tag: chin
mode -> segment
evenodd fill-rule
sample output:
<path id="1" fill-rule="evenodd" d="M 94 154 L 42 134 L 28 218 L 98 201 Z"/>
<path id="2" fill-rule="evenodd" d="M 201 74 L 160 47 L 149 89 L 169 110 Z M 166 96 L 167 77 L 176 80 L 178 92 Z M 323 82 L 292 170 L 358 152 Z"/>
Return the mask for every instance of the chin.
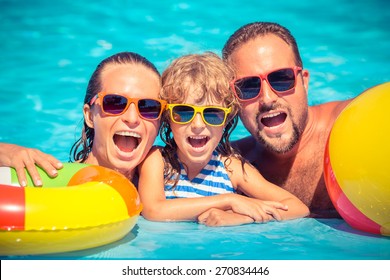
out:
<path id="1" fill-rule="evenodd" d="M 135 164 L 139 162 L 137 160 L 133 158 L 128 160 L 118 159 L 120 158 L 115 158 L 109 162 L 111 162 L 111 169 L 113 169 L 123 174 L 127 174 L 132 170 L 137 167 L 138 164 Z"/>
<path id="2" fill-rule="evenodd" d="M 266 148 L 271 151 L 275 153 L 282 154 L 284 154 L 292 150 L 293 146 L 289 145 L 283 145 L 285 146 L 279 145 L 267 145 Z"/>
<path id="3" fill-rule="evenodd" d="M 295 137 L 289 137 L 287 140 L 286 137 L 271 138 L 273 139 L 268 138 L 260 137 L 258 138 L 259 142 L 263 144 L 267 150 L 275 153 L 282 154 L 286 153 L 292 150 L 298 141 L 299 140 Z"/>

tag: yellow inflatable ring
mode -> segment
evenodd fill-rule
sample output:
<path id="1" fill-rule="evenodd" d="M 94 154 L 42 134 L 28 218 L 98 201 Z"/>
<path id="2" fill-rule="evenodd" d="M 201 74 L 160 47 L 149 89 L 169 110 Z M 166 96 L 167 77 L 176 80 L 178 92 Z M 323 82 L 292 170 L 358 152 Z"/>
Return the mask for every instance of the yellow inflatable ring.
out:
<path id="1" fill-rule="evenodd" d="M 12 168 L 0 167 L 0 255 L 23 255 L 57 253 L 85 249 L 104 245 L 121 239 L 133 228 L 142 209 L 142 205 L 137 191 L 131 182 L 124 176 L 110 169 L 102 167 L 75 163 L 65 163 L 56 178 L 50 178 L 43 172 L 39 170 L 43 183 L 43 187 L 33 187 L 30 178 L 27 187 L 20 187 L 17 182 L 16 173 Z"/>

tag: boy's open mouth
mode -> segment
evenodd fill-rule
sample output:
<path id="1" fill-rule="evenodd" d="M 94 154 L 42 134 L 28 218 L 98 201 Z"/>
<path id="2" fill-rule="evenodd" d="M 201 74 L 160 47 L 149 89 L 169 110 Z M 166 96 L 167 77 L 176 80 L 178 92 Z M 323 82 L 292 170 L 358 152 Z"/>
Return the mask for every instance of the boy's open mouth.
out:
<path id="1" fill-rule="evenodd" d="M 196 148 L 199 148 L 204 146 L 209 141 L 209 137 L 205 136 L 191 136 L 187 138 L 190 145 Z"/>

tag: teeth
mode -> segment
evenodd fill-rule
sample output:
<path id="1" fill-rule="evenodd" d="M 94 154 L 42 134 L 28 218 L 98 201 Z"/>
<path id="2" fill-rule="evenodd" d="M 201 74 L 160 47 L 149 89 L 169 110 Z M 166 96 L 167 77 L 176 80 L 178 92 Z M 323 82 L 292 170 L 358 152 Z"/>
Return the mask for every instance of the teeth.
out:
<path id="1" fill-rule="evenodd" d="M 202 139 L 204 139 L 208 137 L 206 136 L 189 136 L 189 138 L 197 140 Z"/>
<path id="2" fill-rule="evenodd" d="M 281 114 L 280 112 L 275 112 L 277 113 L 272 113 L 265 116 L 262 117 L 264 118 L 270 118 L 275 117 Z"/>
<path id="3" fill-rule="evenodd" d="M 139 138 L 141 138 L 141 134 L 140 136 L 138 133 L 131 131 L 121 131 L 114 134 L 116 134 L 122 136 L 129 136 Z"/>

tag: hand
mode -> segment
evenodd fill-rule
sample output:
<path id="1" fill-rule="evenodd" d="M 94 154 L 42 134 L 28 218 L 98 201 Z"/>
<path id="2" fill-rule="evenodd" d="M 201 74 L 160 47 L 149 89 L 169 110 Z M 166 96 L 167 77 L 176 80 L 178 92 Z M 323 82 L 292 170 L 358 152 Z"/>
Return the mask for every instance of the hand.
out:
<path id="1" fill-rule="evenodd" d="M 207 226 L 215 227 L 216 226 L 235 226 L 244 224 L 253 223 L 254 221 L 253 219 L 248 216 L 243 215 L 235 213 L 231 211 L 225 211 L 220 209 L 212 208 L 201 214 L 198 218 L 198 222 Z"/>
<path id="2" fill-rule="evenodd" d="M 57 176 L 58 172 L 57 170 L 63 167 L 62 163 L 52 156 L 44 153 L 36 149 L 22 147 L 17 145 L 9 144 L 0 144 L 0 166 L 6 166 L 14 168 L 17 174 L 20 186 L 26 186 L 27 184 L 25 169 L 26 168 L 31 177 L 35 186 L 42 186 L 42 181 L 38 172 L 36 165 L 40 167 L 51 177 Z"/>
<path id="3" fill-rule="evenodd" d="M 275 220 L 279 221 L 282 220 L 279 210 L 287 211 L 288 209 L 287 205 L 274 201 L 264 201 L 235 194 L 232 196 L 231 209 L 233 212 L 251 217 L 255 222 L 260 223 L 265 223 L 271 220 Z"/>

